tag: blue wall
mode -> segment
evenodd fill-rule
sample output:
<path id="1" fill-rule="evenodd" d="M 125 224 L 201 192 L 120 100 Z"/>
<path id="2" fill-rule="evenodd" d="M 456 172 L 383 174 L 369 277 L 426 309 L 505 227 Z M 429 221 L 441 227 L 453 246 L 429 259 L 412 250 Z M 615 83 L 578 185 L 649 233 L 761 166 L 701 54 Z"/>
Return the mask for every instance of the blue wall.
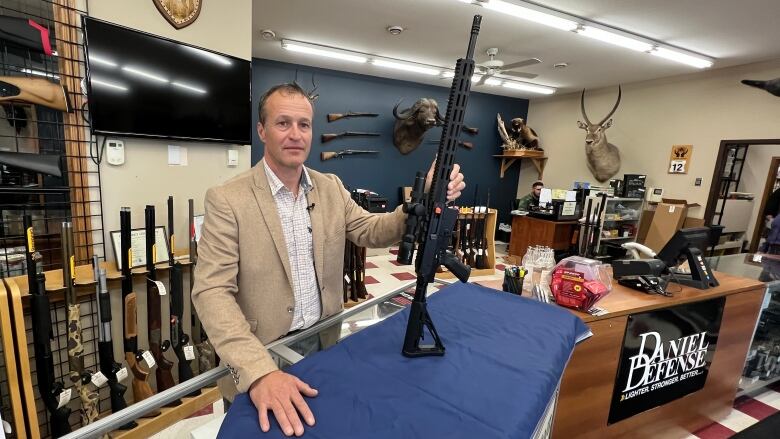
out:
<path id="1" fill-rule="evenodd" d="M 403 156 L 392 143 L 393 118 L 392 108 L 403 97 L 403 104 L 398 108 L 403 109 L 422 97 L 434 98 L 439 104 L 441 113 L 445 114 L 450 82 L 442 79 L 442 87 L 315 68 L 261 59 L 253 59 L 252 87 L 253 103 L 253 115 L 256 123 L 258 98 L 270 87 L 281 82 L 293 82 L 298 69 L 298 82 L 307 90 L 311 88 L 311 79 L 313 73 L 319 97 L 315 103 L 314 133 L 311 153 L 305 165 L 318 171 L 337 174 L 350 188 L 366 188 L 387 197 L 391 208 L 400 203 L 398 187 L 412 185 L 417 170 L 427 171 L 436 153 L 437 145 L 424 143 L 429 140 L 440 138 L 442 128 L 433 128 L 427 132 L 423 144 L 410 154 Z M 503 179 L 499 178 L 500 161 L 492 155 L 500 153 L 500 140 L 496 128 L 496 113 L 500 113 L 505 121 L 515 117 L 527 118 L 528 100 L 471 92 L 465 120 L 467 126 L 479 128 L 479 134 L 474 136 L 463 133 L 460 139 L 474 143 L 474 149 L 457 148 L 456 162 L 460 164 L 467 183 L 467 188 L 460 200 L 465 204 L 473 203 L 475 185 L 479 185 L 479 197 L 483 204 L 488 187 L 491 195 L 491 207 L 499 209 L 499 221 L 509 222 L 510 201 L 515 198 L 518 179 L 519 166 L 510 168 Z M 341 138 L 322 145 L 319 136 L 324 133 L 338 133 L 349 130 L 382 133 L 379 138 Z M 338 151 L 346 148 L 379 150 L 379 154 L 351 156 L 322 162 L 319 154 L 323 151 Z M 327 122 L 326 113 L 343 113 L 348 111 L 380 113 L 380 117 L 345 119 L 331 123 Z M 253 135 L 252 164 L 256 164 L 262 157 L 263 147 L 255 131 Z"/>

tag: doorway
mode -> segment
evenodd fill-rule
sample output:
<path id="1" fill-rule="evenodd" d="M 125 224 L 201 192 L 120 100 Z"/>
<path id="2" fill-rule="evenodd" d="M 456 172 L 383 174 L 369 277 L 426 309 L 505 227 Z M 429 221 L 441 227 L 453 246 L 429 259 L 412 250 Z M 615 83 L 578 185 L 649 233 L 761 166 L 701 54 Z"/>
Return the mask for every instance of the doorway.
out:
<path id="1" fill-rule="evenodd" d="M 780 157 L 773 156 L 767 175 L 763 193 L 761 197 L 760 207 L 758 211 L 759 213 L 756 217 L 748 252 L 753 253 L 757 252 L 759 247 L 766 221 L 766 214 L 777 216 L 777 208 L 773 209 L 775 213 L 765 212 L 771 194 L 776 190 L 780 188 Z"/>

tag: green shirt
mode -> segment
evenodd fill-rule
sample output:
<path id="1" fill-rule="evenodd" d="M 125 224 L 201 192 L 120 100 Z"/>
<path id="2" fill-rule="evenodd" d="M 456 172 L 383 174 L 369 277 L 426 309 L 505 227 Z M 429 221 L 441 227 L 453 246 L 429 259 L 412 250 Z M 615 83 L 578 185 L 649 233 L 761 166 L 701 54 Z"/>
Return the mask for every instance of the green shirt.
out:
<path id="1" fill-rule="evenodd" d="M 520 199 L 518 206 L 518 210 L 523 211 L 529 211 L 531 206 L 538 206 L 539 202 L 539 198 L 535 197 L 533 193 L 529 193 Z"/>

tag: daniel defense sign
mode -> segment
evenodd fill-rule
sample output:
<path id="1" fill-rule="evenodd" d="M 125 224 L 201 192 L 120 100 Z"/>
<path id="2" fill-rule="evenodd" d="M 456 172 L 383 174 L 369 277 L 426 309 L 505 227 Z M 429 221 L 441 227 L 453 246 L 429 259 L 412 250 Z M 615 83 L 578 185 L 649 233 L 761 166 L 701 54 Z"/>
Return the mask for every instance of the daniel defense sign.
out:
<path id="1" fill-rule="evenodd" d="M 716 299 L 688 304 L 632 315 L 628 319 L 617 375 L 614 387 L 608 423 L 611 424 L 692 393 L 704 387 L 710 365 L 714 356 L 725 302 L 724 297 Z"/>

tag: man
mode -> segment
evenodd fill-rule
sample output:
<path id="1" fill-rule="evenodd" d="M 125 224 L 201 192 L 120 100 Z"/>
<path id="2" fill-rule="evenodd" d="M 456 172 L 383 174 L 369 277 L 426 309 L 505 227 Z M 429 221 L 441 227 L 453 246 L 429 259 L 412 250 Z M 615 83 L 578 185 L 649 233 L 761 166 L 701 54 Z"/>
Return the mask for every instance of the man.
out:
<path id="1" fill-rule="evenodd" d="M 342 276 L 345 239 L 366 247 L 387 246 L 401 239 L 406 217 L 400 207 L 388 214 L 370 214 L 356 204 L 335 175 L 323 174 L 303 167 L 311 149 L 313 108 L 305 92 L 296 84 L 283 84 L 272 88 L 260 99 L 257 132 L 265 146 L 263 159 L 250 170 L 207 192 L 205 200 L 206 213 L 198 248 L 199 257 L 192 296 L 193 303 L 215 349 L 231 371 L 232 379 L 222 379 L 219 384 L 223 395 L 231 401 L 237 392 L 247 392 L 258 410 L 261 429 L 268 432 L 270 425 L 267 411 L 271 410 L 285 435 L 302 435 L 304 430 L 300 417 L 311 427 L 315 418 L 302 396 L 314 397 L 318 392 L 296 377 L 279 371 L 264 345 L 293 331 L 306 328 L 342 309 Z M 458 197 L 465 186 L 459 166 L 455 164 L 446 195 L 451 201 Z"/>
<path id="2" fill-rule="evenodd" d="M 517 210 L 524 211 L 530 211 L 531 206 L 538 207 L 541 191 L 544 186 L 542 181 L 535 181 L 532 185 L 532 191 L 528 194 L 523 197 L 519 200 Z"/>

